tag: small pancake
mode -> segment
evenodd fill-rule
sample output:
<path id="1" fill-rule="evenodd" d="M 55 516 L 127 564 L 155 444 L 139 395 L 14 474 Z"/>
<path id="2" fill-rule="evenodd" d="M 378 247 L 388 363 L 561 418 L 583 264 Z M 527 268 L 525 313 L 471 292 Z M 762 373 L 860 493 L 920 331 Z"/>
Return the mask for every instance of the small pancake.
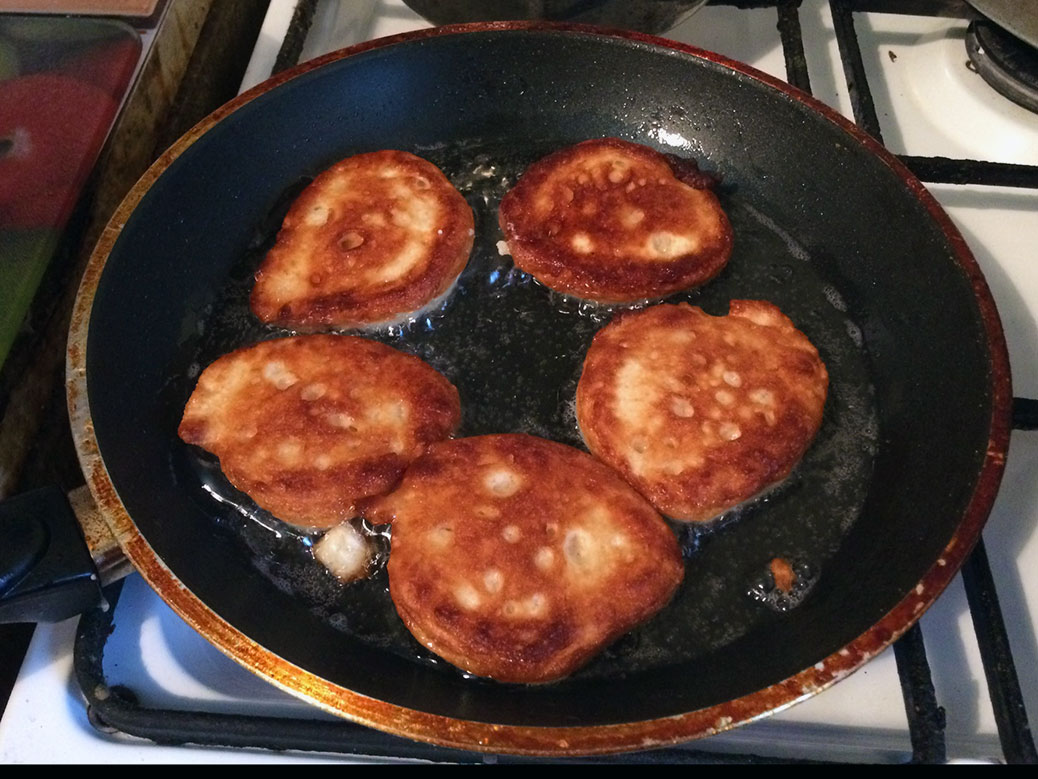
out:
<path id="1" fill-rule="evenodd" d="M 705 283 L 716 276 L 728 261 L 732 246 L 732 230 L 714 192 L 704 187 L 705 175 L 690 175 L 696 166 L 688 161 L 675 161 L 647 147 L 613 138 L 587 141 L 559 151 L 532 164 L 502 201 L 498 218 L 515 264 L 552 289 L 581 298 L 610 303 L 653 299 Z"/>
<path id="2" fill-rule="evenodd" d="M 464 671 L 505 682 L 541 683 L 567 676 L 613 640 L 648 619 L 669 601 L 683 577 L 683 561 L 673 533 L 651 506 L 607 467 L 577 449 L 528 435 L 510 434 L 458 439 L 435 444 L 409 468 L 399 489 L 375 501 L 365 517 L 376 523 L 392 522 L 392 540 L 388 566 L 391 596 L 405 625 L 424 646 Z"/>
<path id="3" fill-rule="evenodd" d="M 259 268 L 251 297 L 252 312 L 263 322 L 306 331 L 364 326 L 398 321 L 446 293 L 466 265 L 473 242 L 474 222 L 470 206 L 435 165 L 403 151 L 386 150 L 349 157 L 320 174 L 300 195 L 287 214 L 275 244 Z"/>
<path id="4" fill-rule="evenodd" d="M 615 468 L 664 515 L 684 521 L 706 521 L 781 482 L 803 456 L 821 425 L 829 377 L 815 347 L 778 308 L 765 301 L 731 301 L 729 315 L 715 318 L 688 304 L 661 305 L 620 316 L 596 334 L 586 358 L 576 394 L 576 417 L 590 451 Z"/>
<path id="5" fill-rule="evenodd" d="M 410 462 L 423 453 L 429 443 L 448 437 L 461 419 L 457 389 L 424 361 L 373 341 L 347 336 L 309 335 L 266 341 L 221 357 L 204 370 L 188 402 L 178 431 L 181 438 L 216 455 L 227 480 L 281 520 L 307 527 L 329 527 L 353 516 L 357 500 L 391 491 Z"/>

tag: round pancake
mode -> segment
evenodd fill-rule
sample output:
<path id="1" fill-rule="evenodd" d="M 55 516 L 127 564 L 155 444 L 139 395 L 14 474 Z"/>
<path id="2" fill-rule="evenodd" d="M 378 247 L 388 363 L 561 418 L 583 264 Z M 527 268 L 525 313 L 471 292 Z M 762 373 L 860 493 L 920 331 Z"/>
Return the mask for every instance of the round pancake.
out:
<path id="1" fill-rule="evenodd" d="M 567 676 L 613 640 L 651 617 L 669 601 L 683 577 L 682 557 L 672 531 L 650 505 L 606 466 L 576 449 L 528 435 L 512 434 L 458 439 L 435 444 L 409 468 L 398 490 L 377 500 L 364 516 L 375 523 L 392 522 L 392 537 L 388 568 L 391 595 L 401 619 L 420 643 L 455 666 L 474 674 L 505 682 L 541 683 Z"/>
<path id="2" fill-rule="evenodd" d="M 576 394 L 577 420 L 589 450 L 618 471 L 665 516 L 686 521 L 706 521 L 782 481 L 802 457 L 821 425 L 829 377 L 815 347 L 778 308 L 765 301 L 731 301 L 729 315 L 715 318 L 688 304 L 662 305 L 622 315 L 596 334 L 586 358 Z"/>
<path id="3" fill-rule="evenodd" d="M 295 201 L 286 216 L 276 242 L 258 269 L 250 303 L 254 314 L 263 322 L 305 331 L 366 326 L 394 322 L 411 315 L 447 292 L 467 263 L 474 237 L 474 218 L 467 203 L 436 166 L 412 154 L 392 149 L 349 157 L 320 174 Z"/>
<path id="4" fill-rule="evenodd" d="M 424 361 L 376 342 L 348 336 L 312 335 L 266 341 L 223 356 L 206 368 L 187 404 L 178 432 L 181 438 L 216 455 L 227 480 L 281 520 L 307 527 L 330 527 L 354 515 L 357 500 L 392 490 L 406 468 L 431 442 L 448 437 L 460 420 L 460 404 L 456 388 Z"/>
<path id="5" fill-rule="evenodd" d="M 559 151 L 532 164 L 502 201 L 499 212 L 500 225 L 515 264 L 552 289 L 581 298 L 604 302 L 627 302 L 657 298 L 704 283 L 716 276 L 728 261 L 732 246 L 732 230 L 714 192 L 702 187 L 706 176 L 692 174 L 693 162 L 672 163 L 666 156 L 647 147 L 613 138 L 587 141 Z"/>

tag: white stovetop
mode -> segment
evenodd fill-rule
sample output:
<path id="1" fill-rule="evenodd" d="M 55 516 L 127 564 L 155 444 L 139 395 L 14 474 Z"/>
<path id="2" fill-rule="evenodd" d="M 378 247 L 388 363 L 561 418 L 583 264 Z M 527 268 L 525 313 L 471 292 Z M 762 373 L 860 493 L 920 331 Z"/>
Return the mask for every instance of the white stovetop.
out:
<path id="1" fill-rule="evenodd" d="M 1038 164 L 1038 117 L 977 86 L 980 78 L 966 68 L 961 22 L 920 17 L 857 14 L 856 24 L 886 144 L 894 153 Z M 145 703 L 174 706 L 188 699 L 217 711 L 263 711 L 288 716 L 324 716 L 238 667 L 191 630 L 135 576 L 128 581 L 117 611 L 117 627 L 105 653 L 109 682 L 130 679 Z M 165 747 L 97 734 L 88 723 L 71 673 L 75 621 L 38 629 L 0 727 L 0 762 L 242 762 L 346 760 L 329 756 Z M 754 752 L 780 756 L 899 762 L 912 753 L 893 654 L 889 650 L 849 678 L 787 711 L 695 745 L 719 752 Z M 1038 191 L 942 185 L 930 187 L 968 241 L 990 284 L 1006 330 L 1016 396 L 1038 397 L 1038 272 L 1034 248 L 1038 243 Z M 984 535 L 1029 711 L 1038 717 L 1038 478 L 1038 434 L 1014 432 L 1003 487 Z M 948 758 L 963 760 L 1000 758 L 997 735 L 961 580 L 957 578 L 921 621 L 939 702 L 947 708 Z M 786 76 L 772 10 L 739 11 L 708 6 L 667 36 L 719 52 L 777 76 Z M 322 1 L 303 52 L 304 59 L 366 39 L 428 26 L 397 0 Z M 823 0 L 804 0 L 800 13 L 814 95 L 849 116 L 850 110 L 827 4 Z M 292 0 L 273 0 L 242 89 L 266 79 L 295 4 Z"/>

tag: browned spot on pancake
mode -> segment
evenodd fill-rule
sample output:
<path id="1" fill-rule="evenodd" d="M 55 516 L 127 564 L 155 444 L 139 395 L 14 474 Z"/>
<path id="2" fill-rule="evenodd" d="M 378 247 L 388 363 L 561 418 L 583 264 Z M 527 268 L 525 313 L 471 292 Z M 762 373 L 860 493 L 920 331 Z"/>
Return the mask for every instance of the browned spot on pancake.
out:
<path id="1" fill-rule="evenodd" d="M 462 196 L 433 164 L 406 152 L 387 150 L 349 157 L 322 173 L 305 189 L 288 212 L 276 242 L 259 269 L 250 302 L 253 311 L 262 321 L 302 330 L 358 326 L 397 320 L 415 311 L 447 291 L 466 264 L 473 242 L 474 215 Z"/>
<path id="2" fill-rule="evenodd" d="M 715 195 L 708 189 L 696 189 L 677 178 L 667 157 L 647 147 L 612 138 L 587 141 L 559 151 L 531 165 L 501 203 L 499 220 L 515 264 L 554 290 L 606 303 L 656 298 L 704 283 L 718 274 L 729 259 L 732 243 L 731 227 Z"/>
<path id="3" fill-rule="evenodd" d="M 179 427 L 180 438 L 216 454 L 229 481 L 280 519 L 305 526 L 328 527 L 352 516 L 360 499 L 386 492 L 396 485 L 405 467 L 433 441 L 447 437 L 461 418 L 457 391 L 443 376 L 419 359 L 373 341 L 346 336 L 312 335 L 266 341 L 221 357 L 202 372 Z"/>
<path id="4" fill-rule="evenodd" d="M 672 532 L 648 503 L 606 466 L 577 449 L 526 435 L 514 434 L 458 439 L 435 444 L 407 472 L 398 490 L 370 502 L 364 516 L 376 523 L 392 522 L 392 548 L 388 565 L 391 594 L 402 620 L 421 643 L 453 664 L 472 673 L 508 682 L 540 683 L 568 675 L 614 639 L 649 618 L 667 603 L 684 575 L 680 553 Z M 491 515 L 484 511 L 489 500 L 500 513 Z"/>
<path id="5" fill-rule="evenodd" d="M 590 451 L 614 467 L 665 515 L 687 521 L 707 520 L 775 485 L 787 476 L 806 451 L 820 426 L 828 387 L 828 374 L 814 346 L 775 306 L 763 301 L 732 301 L 729 316 L 713 317 L 687 304 L 663 305 L 621 315 L 596 335 L 587 355 L 577 391 L 577 419 Z"/>

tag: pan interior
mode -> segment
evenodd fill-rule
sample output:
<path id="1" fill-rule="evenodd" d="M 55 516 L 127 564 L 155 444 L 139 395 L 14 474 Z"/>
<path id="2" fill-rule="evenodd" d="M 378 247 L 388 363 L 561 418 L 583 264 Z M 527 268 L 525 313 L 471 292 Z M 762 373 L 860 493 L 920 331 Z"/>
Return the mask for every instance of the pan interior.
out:
<path id="1" fill-rule="evenodd" d="M 88 389 L 95 432 L 115 488 L 145 540 L 190 590 L 225 620 L 278 656 L 351 690 L 403 706 L 458 718 L 522 725 L 593 725 L 670 716 L 753 693 L 812 665 L 867 630 L 915 586 L 956 531 L 986 448 L 990 406 L 987 346 L 971 288 L 944 234 L 898 176 L 844 132 L 797 101 L 711 61 L 621 39 L 543 31 L 499 31 L 414 40 L 329 63 L 247 103 L 187 148 L 147 192 L 111 252 L 97 291 L 88 337 Z M 362 584 L 339 586 L 312 560 L 304 537 L 262 513 L 227 485 L 212 462 L 176 440 L 176 426 L 201 367 L 232 348 L 286 333 L 259 326 L 246 310 L 251 278 L 290 201 L 311 176 L 342 157 L 382 148 L 406 149 L 437 163 L 467 198 L 476 216 L 476 245 L 469 266 L 440 311 L 372 336 L 425 358 L 459 387 L 464 415 L 461 435 L 520 430 L 580 446 L 571 404 L 585 349 L 612 312 L 551 293 L 498 254 L 497 202 L 527 164 L 562 145 L 601 136 L 619 136 L 692 158 L 723 177 L 721 196 L 735 231 L 735 250 L 726 272 L 702 289 L 672 297 L 722 315 L 731 299 L 767 299 L 779 306 L 817 345 L 833 379 L 821 434 L 793 477 L 767 499 L 706 528 L 676 527 L 686 553 L 687 580 L 672 605 L 570 679 L 541 687 L 517 688 L 465 677 L 423 651 L 403 628 L 387 595 L 384 571 Z M 768 562 L 778 556 L 793 562 L 805 587 L 791 598 L 776 598 L 767 581 Z M 562 60 L 576 77 L 561 80 L 553 63 Z"/>

